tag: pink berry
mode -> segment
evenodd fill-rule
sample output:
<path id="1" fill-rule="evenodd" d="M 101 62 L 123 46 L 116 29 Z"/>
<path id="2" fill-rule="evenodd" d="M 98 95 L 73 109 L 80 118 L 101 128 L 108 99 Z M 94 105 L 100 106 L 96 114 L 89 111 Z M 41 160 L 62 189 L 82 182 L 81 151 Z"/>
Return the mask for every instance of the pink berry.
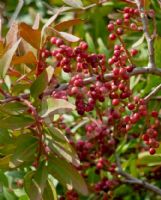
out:
<path id="1" fill-rule="evenodd" d="M 156 151 L 154 148 L 150 148 L 149 151 L 150 154 L 153 155 L 157 152 Z"/>
<path id="2" fill-rule="evenodd" d="M 116 39 L 116 35 L 113 33 L 112 32 L 109 36 L 110 41 L 111 40 L 115 40 Z"/>
<path id="3" fill-rule="evenodd" d="M 112 105 L 115 106 L 117 106 L 120 102 L 120 100 L 118 99 L 113 99 L 112 101 Z"/>

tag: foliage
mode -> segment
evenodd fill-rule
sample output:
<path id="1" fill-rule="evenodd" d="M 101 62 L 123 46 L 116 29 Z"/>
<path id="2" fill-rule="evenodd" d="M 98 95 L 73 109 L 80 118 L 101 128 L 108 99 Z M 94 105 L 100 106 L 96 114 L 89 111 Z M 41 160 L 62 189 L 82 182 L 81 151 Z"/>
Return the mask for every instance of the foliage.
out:
<path id="1" fill-rule="evenodd" d="M 160 171 L 161 167 L 160 126 L 160 97 L 161 91 L 160 78 L 161 74 L 160 65 L 160 50 L 161 44 L 160 35 L 161 31 L 160 24 L 160 3 L 152 0 L 143 1 L 135 0 L 113 0 L 109 1 L 87 0 L 40 1 L 26 0 L 15 22 L 11 21 L 18 2 L 9 1 L 1 2 L 1 8 L 5 10 L 2 14 L 2 35 L 0 39 L 0 115 L 1 119 L 0 126 L 0 199 L 15 200 L 49 200 L 65 199 L 70 200 L 127 199 L 155 199 L 160 199 L 161 191 Z M 8 21 L 12 22 L 9 29 Z"/>

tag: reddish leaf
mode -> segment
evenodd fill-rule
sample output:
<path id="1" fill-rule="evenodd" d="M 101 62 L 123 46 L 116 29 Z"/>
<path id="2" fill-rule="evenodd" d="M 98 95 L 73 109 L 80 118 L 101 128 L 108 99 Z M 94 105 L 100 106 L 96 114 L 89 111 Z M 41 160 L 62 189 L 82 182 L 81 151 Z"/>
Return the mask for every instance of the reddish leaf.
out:
<path id="1" fill-rule="evenodd" d="M 41 34 L 42 33 L 38 30 L 35 30 L 30 26 L 24 23 L 20 23 L 22 24 L 19 24 L 19 32 L 20 36 L 35 48 L 38 49 L 40 48 Z"/>
<path id="2" fill-rule="evenodd" d="M 65 21 L 60 23 L 54 26 L 56 27 L 54 27 L 57 31 L 61 31 L 70 27 L 81 23 L 85 21 L 81 19 L 73 19 L 71 20 Z"/>
<path id="3" fill-rule="evenodd" d="M 13 57 L 12 64 L 15 64 L 13 65 L 18 64 L 23 64 L 21 63 L 26 64 L 35 64 L 36 63 L 36 59 L 35 55 L 31 52 L 28 52 L 28 53 L 22 56 L 17 56 Z"/>

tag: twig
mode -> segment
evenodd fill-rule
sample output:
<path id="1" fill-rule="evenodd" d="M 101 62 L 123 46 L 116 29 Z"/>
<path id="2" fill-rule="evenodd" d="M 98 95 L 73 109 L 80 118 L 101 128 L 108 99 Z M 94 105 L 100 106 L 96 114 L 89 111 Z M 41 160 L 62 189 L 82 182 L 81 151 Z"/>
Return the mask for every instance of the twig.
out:
<path id="1" fill-rule="evenodd" d="M 151 37 L 151 36 L 148 29 L 148 19 L 144 9 L 141 4 L 141 1 L 139 0 L 135 0 L 136 3 L 140 14 L 141 19 L 143 26 L 143 32 L 144 32 L 148 47 L 149 55 L 149 60 L 148 67 L 155 67 L 155 62 L 154 51 L 154 47 L 153 45 L 154 41 L 154 37 Z"/>
<path id="2" fill-rule="evenodd" d="M 19 0 L 19 1 L 14 13 L 13 14 L 10 20 L 9 21 L 8 26 L 10 27 L 14 21 L 15 21 L 19 14 L 24 4 L 24 0 Z"/>
<path id="3" fill-rule="evenodd" d="M 123 177 L 127 179 L 124 180 L 122 181 L 130 184 L 136 184 L 141 186 L 161 196 L 161 189 L 151 184 L 146 181 L 144 181 L 134 177 L 127 173 L 123 171 L 123 170 L 121 166 L 120 160 L 118 155 L 117 154 L 115 155 L 116 159 L 116 163 L 118 168 L 118 172 L 117 170 L 118 174 L 119 174 Z"/>
<path id="4" fill-rule="evenodd" d="M 161 76 L 161 69 L 159 68 L 143 67 L 139 67 L 141 68 L 136 68 L 132 71 L 134 72 L 129 73 L 129 76 L 133 76 L 141 74 L 151 74 L 159 76 Z M 22 94 L 19 96 L 11 96 L 2 100 L 0 100 L 0 104 L 4 104 L 10 102 L 19 100 L 20 98 L 27 99 L 28 99 L 30 95 L 28 94 Z M 59 87 L 55 88 L 55 87 L 48 90 L 44 92 L 41 96 L 47 96 L 51 95 L 53 91 L 57 91 L 66 90 L 68 87 L 68 83 L 63 83 L 65 84 L 61 84 Z M 86 85 L 95 82 L 97 79 L 96 75 L 91 77 L 88 77 L 84 79 L 84 84 Z M 111 73 L 109 73 L 104 75 L 104 80 L 109 81 L 113 79 L 113 74 Z"/>
<path id="5" fill-rule="evenodd" d="M 147 102 L 158 93 L 161 89 L 161 84 L 159 85 L 147 95 L 147 96 L 143 99 Z"/>

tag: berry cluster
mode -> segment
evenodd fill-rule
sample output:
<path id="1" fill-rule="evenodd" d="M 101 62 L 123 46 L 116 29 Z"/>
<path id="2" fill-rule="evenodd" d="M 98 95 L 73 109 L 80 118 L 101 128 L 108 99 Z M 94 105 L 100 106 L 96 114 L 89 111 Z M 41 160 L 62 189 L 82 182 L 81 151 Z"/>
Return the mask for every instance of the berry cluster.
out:
<path id="1" fill-rule="evenodd" d="M 40 55 L 40 60 L 38 64 L 38 74 L 40 74 L 46 66 L 46 58 L 52 57 L 50 58 L 56 62 L 56 67 L 62 70 L 70 75 L 70 80 L 67 89 L 53 91 L 52 96 L 55 98 L 60 98 L 68 100 L 69 96 L 75 98 L 75 103 L 78 114 L 82 116 L 88 113 L 89 121 L 83 129 L 84 134 L 84 138 L 75 142 L 71 140 L 71 143 L 77 151 L 81 164 L 78 169 L 86 179 L 88 176 L 88 171 L 92 166 L 94 169 L 94 173 L 99 176 L 99 180 L 94 185 L 94 192 L 101 194 L 106 198 L 106 193 L 111 190 L 119 184 L 119 179 L 115 170 L 116 166 L 115 163 L 112 163 L 106 158 L 112 156 L 118 145 L 120 137 L 127 135 L 134 135 L 133 130 L 137 128 L 139 137 L 143 132 L 144 134 L 140 137 L 144 141 L 151 155 L 155 154 L 156 150 L 159 146 L 159 142 L 157 141 L 158 131 L 160 125 L 158 117 L 159 113 L 155 111 L 149 112 L 147 102 L 142 98 L 134 95 L 132 90 L 130 87 L 130 76 L 135 68 L 133 57 L 138 55 L 138 49 L 127 49 L 122 37 L 126 30 L 137 31 L 141 31 L 142 27 L 137 26 L 140 24 L 139 20 L 138 9 L 127 7 L 122 12 L 123 17 L 110 22 L 107 26 L 108 31 L 110 32 L 109 37 L 110 40 L 118 39 L 119 43 L 115 44 L 111 57 L 106 61 L 105 55 L 99 54 L 90 54 L 88 51 L 88 46 L 86 42 L 80 42 L 78 46 L 74 47 L 67 46 L 62 39 L 55 37 L 51 37 L 50 42 L 51 50 L 41 50 Z M 66 199 L 70 200 L 74 200 L 78 199 L 78 195 L 74 190 L 66 192 Z M 70 139 L 71 130 L 64 124 L 63 125 L 65 130 Z M 108 179 L 107 175 L 101 175 L 101 172 L 105 172 L 105 171 L 111 174 L 111 179 Z M 105 72 L 109 73 L 109 79 L 104 76 Z M 94 112 L 96 117 L 92 118 Z M 64 196 L 59 199 L 64 199 Z"/>
<path id="2" fill-rule="evenodd" d="M 158 113 L 157 111 L 152 111 L 151 114 L 152 118 L 154 118 L 154 119 L 147 130 L 146 130 L 145 134 L 142 135 L 142 138 L 149 147 L 149 152 L 151 155 L 155 154 L 156 150 L 155 149 L 159 147 L 159 142 L 157 141 L 158 131 L 157 129 L 159 128 L 159 124 Z"/>
<path id="3" fill-rule="evenodd" d="M 50 39 L 52 45 L 53 44 L 57 48 L 52 51 L 51 54 L 51 55 L 55 57 L 57 61 L 57 67 L 60 67 L 64 70 L 63 71 L 67 73 L 72 72 L 82 72 L 86 74 L 90 74 L 90 69 L 93 73 L 98 71 L 100 69 L 104 71 L 106 71 L 105 64 L 105 56 L 103 55 L 91 54 L 87 53 L 88 45 L 86 42 L 80 42 L 79 46 L 72 48 L 64 44 L 63 40 L 59 38 L 53 37 Z"/>
<path id="4" fill-rule="evenodd" d="M 105 192 L 109 192 L 107 191 L 111 190 L 118 185 L 118 181 L 114 180 L 110 180 L 105 177 L 106 178 L 104 178 L 97 183 L 95 184 L 95 188 L 96 192 L 104 191 Z"/>
<path id="5" fill-rule="evenodd" d="M 111 40 L 115 40 L 118 36 L 119 37 L 123 34 L 125 30 L 129 30 L 130 27 L 130 30 L 135 31 L 139 31 L 143 28 L 137 26 L 136 20 L 138 19 L 139 14 L 138 9 L 135 8 L 125 7 L 123 11 L 123 17 L 118 19 L 115 21 L 109 23 L 107 27 L 108 31 L 112 32 L 111 33 L 109 36 L 110 41 Z"/>
<path id="6" fill-rule="evenodd" d="M 63 196 L 60 197 L 59 200 L 79 200 L 79 197 L 77 193 L 73 190 L 70 190 L 66 192 L 65 197 Z"/>

